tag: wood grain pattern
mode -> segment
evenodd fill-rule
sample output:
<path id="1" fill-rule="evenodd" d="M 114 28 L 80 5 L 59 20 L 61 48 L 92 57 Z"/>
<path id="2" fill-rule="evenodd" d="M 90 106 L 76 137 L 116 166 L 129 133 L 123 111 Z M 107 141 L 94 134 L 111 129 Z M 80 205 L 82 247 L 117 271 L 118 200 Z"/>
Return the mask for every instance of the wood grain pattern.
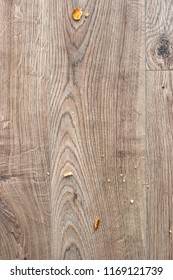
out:
<path id="1" fill-rule="evenodd" d="M 147 259 L 173 259 L 173 241 L 171 231 L 173 231 L 173 192 L 172 188 L 173 176 L 172 169 L 173 171 L 173 148 L 172 150 L 173 142 L 173 122 L 172 124 L 173 114 L 172 108 L 173 104 L 173 72 L 153 72 L 147 74 L 147 150 L 147 160 L 149 183 L 150 187 L 148 192 L 147 203 L 148 212 L 147 221 L 147 235 L 148 244 L 147 253 L 148 251 Z"/>
<path id="2" fill-rule="evenodd" d="M 173 58 L 172 19 L 173 0 L 158 1 L 154 0 L 70 0 L 0 0 L 0 259 L 173 259 L 173 236 L 172 177 L 173 163 L 172 109 L 173 75 L 171 71 Z M 82 8 L 84 13 L 89 13 L 89 17 L 76 21 L 72 20 L 72 12 L 77 7 Z"/>
<path id="3" fill-rule="evenodd" d="M 49 171 L 49 160 L 47 130 L 47 96 L 48 74 L 48 28 L 49 18 L 45 15 L 48 15 L 48 7 L 49 1 L 44 0 L 26 1 L 15 0 L 13 1 L 0 0 L 0 5 L 0 259 L 45 259 L 50 258 L 49 229 L 50 229 L 49 184 L 49 180 L 46 173 Z"/>
<path id="4" fill-rule="evenodd" d="M 50 99 L 50 130 L 51 170 L 52 177 L 51 186 L 52 194 L 51 198 L 52 252 L 52 257 L 59 259 L 142 259 L 146 257 L 145 246 L 146 231 L 145 227 L 146 215 L 145 208 L 144 167 L 145 140 L 144 117 L 144 77 L 145 73 L 144 48 L 144 1 L 123 0 L 75 1 L 52 0 L 52 4 L 50 8 L 50 40 L 51 44 L 50 49 L 51 86 Z M 71 16 L 74 7 L 80 7 L 90 14 L 86 21 L 74 22 Z M 101 219 L 99 228 L 96 232 L 93 227 L 96 218 Z M 64 179 L 63 174 L 67 171 L 71 171 L 74 175 Z M 130 204 L 130 199 L 134 199 L 134 205 Z M 118 168 L 121 163 L 122 169 Z"/>
<path id="5" fill-rule="evenodd" d="M 173 26 L 172 22 L 173 18 L 173 0 L 164 0 L 160 1 L 154 0 L 147 0 L 146 13 L 146 57 L 147 61 L 146 62 L 148 70 L 162 70 L 173 69 Z"/>

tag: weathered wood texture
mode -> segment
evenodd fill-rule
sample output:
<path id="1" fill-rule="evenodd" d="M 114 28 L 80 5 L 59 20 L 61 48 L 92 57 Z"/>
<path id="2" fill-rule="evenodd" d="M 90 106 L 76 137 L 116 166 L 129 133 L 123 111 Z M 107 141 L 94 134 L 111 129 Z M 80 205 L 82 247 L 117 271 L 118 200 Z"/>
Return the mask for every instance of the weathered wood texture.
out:
<path id="1" fill-rule="evenodd" d="M 147 0 L 146 3 L 146 48 L 147 70 L 162 70 L 173 69 L 173 23 L 172 25 L 173 17 L 173 0 Z"/>
<path id="2" fill-rule="evenodd" d="M 147 77 L 147 134 L 147 160 L 149 184 L 150 187 L 147 196 L 147 238 L 148 242 L 147 255 L 147 259 L 173 259 L 173 241 L 171 232 L 173 231 L 173 191 L 172 187 L 173 179 L 173 132 L 173 113 L 172 109 L 173 101 L 173 72 L 148 72 Z"/>
<path id="3" fill-rule="evenodd" d="M 51 199 L 52 243 L 52 257 L 60 259 L 142 259 L 146 257 L 145 246 L 145 226 L 146 216 L 145 209 L 144 166 L 145 139 L 144 118 L 144 79 L 145 75 L 144 26 L 144 1 L 123 0 L 75 1 L 52 0 L 50 10 L 51 19 L 50 32 L 50 67 L 51 71 L 50 116 L 49 130 L 50 136 L 51 166 L 51 183 L 52 195 Z M 89 18 L 76 22 L 71 18 L 72 10 L 78 6 L 90 14 Z M 97 217 L 101 218 L 99 230 L 94 231 L 93 224 Z M 71 171 L 74 176 L 62 178 L 65 171 Z M 134 200 L 134 204 L 130 204 L 130 200 Z"/>
<path id="4" fill-rule="evenodd" d="M 0 3 L 0 259 L 35 259 L 50 258 L 50 217 L 49 196 L 50 188 L 48 176 L 46 174 L 49 169 L 49 160 L 47 130 L 47 116 L 48 70 L 48 28 L 49 20 L 48 15 L 49 1 L 45 0 L 26 1 L 28 0 L 19 1 L 1 0 Z"/>
<path id="5" fill-rule="evenodd" d="M 0 0 L 0 259 L 173 259 L 172 235 L 173 227 L 172 184 L 172 157 L 172 97 L 173 87 L 171 70 L 173 58 L 172 19 L 173 1 L 169 0 L 158 1 L 154 0 L 91 0 L 33 0 Z M 72 12 L 77 6 L 90 14 L 88 18 L 83 17 L 76 23 L 72 18 Z M 94 229 L 94 224 L 97 219 L 101 220 L 98 228 Z"/>

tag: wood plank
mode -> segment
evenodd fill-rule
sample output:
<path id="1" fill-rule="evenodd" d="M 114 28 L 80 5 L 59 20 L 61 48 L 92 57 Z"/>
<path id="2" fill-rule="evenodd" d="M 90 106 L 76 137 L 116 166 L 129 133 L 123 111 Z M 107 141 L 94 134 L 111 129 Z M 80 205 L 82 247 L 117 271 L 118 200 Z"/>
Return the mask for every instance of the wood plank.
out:
<path id="1" fill-rule="evenodd" d="M 50 103 L 50 130 L 51 172 L 52 238 L 52 258 L 61 259 L 143 259 L 147 256 L 145 250 L 146 240 L 146 222 L 144 175 L 145 138 L 144 117 L 145 113 L 144 100 L 145 53 L 144 48 L 144 0 L 128 0 L 70 1 L 52 0 L 50 8 L 50 58 L 51 80 Z M 84 22 L 84 18 L 77 22 L 73 20 L 71 14 L 76 7 L 80 7 L 90 14 Z M 100 225 L 96 231 L 92 226 L 97 216 L 100 220 Z M 64 177 L 64 172 L 72 172 L 73 176 Z M 134 199 L 134 203 L 129 202 Z"/>
<path id="2" fill-rule="evenodd" d="M 173 259 L 173 241 L 171 231 L 173 231 L 173 192 L 172 188 L 173 176 L 173 164 L 172 160 L 173 156 L 173 114 L 172 110 L 173 98 L 172 92 L 173 92 L 173 72 L 151 72 L 147 74 L 147 160 L 149 184 L 150 188 L 148 189 L 147 202 L 147 238 L 148 242 L 147 249 L 147 259 Z"/>
<path id="3" fill-rule="evenodd" d="M 162 70 L 173 69 L 173 26 L 172 22 L 173 6 L 173 0 L 164 0 L 160 1 L 154 0 L 147 0 L 146 13 L 146 66 L 148 70 Z"/>
<path id="4" fill-rule="evenodd" d="M 0 168 L 0 259 L 45 259 L 50 258 L 50 246 L 49 242 L 50 238 L 49 230 L 50 226 L 49 217 L 50 212 L 49 201 L 49 181 L 47 173 L 49 169 L 47 126 L 47 98 L 48 72 L 48 30 L 49 19 L 48 15 L 49 1 L 45 0 L 23 1 L 16 0 L 12 1 L 0 0 Z"/>

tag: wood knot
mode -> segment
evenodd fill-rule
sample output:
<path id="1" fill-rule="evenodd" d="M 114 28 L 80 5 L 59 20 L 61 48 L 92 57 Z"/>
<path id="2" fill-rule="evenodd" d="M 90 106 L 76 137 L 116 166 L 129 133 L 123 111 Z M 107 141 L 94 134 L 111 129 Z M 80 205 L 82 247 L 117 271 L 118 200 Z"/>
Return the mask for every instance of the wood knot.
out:
<path id="1" fill-rule="evenodd" d="M 167 39 L 163 38 L 162 38 L 159 43 L 157 49 L 157 55 L 162 58 L 164 59 L 165 58 L 169 56 L 170 54 L 170 43 Z"/>

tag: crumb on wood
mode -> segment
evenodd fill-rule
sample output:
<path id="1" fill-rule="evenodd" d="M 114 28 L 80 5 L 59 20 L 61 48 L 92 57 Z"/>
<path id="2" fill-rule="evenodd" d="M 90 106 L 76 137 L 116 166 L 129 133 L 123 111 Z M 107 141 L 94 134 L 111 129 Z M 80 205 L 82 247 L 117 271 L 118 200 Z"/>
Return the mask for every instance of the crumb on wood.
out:
<path id="1" fill-rule="evenodd" d="M 73 176 L 73 173 L 69 171 L 64 173 L 64 177 L 68 177 Z"/>
<path id="2" fill-rule="evenodd" d="M 73 11 L 72 16 L 75 21 L 79 21 L 81 19 L 83 12 L 81 8 L 77 8 Z"/>
<path id="3" fill-rule="evenodd" d="M 109 184 L 111 181 L 110 179 L 107 180 Z"/>
<path id="4" fill-rule="evenodd" d="M 88 18 L 89 17 L 89 13 L 85 13 L 85 18 Z"/>
<path id="5" fill-rule="evenodd" d="M 97 230 L 100 224 L 100 219 L 98 218 L 97 217 L 94 223 L 94 229 Z"/>
<path id="6" fill-rule="evenodd" d="M 130 200 L 130 203 L 133 204 L 134 202 L 134 200 Z"/>

